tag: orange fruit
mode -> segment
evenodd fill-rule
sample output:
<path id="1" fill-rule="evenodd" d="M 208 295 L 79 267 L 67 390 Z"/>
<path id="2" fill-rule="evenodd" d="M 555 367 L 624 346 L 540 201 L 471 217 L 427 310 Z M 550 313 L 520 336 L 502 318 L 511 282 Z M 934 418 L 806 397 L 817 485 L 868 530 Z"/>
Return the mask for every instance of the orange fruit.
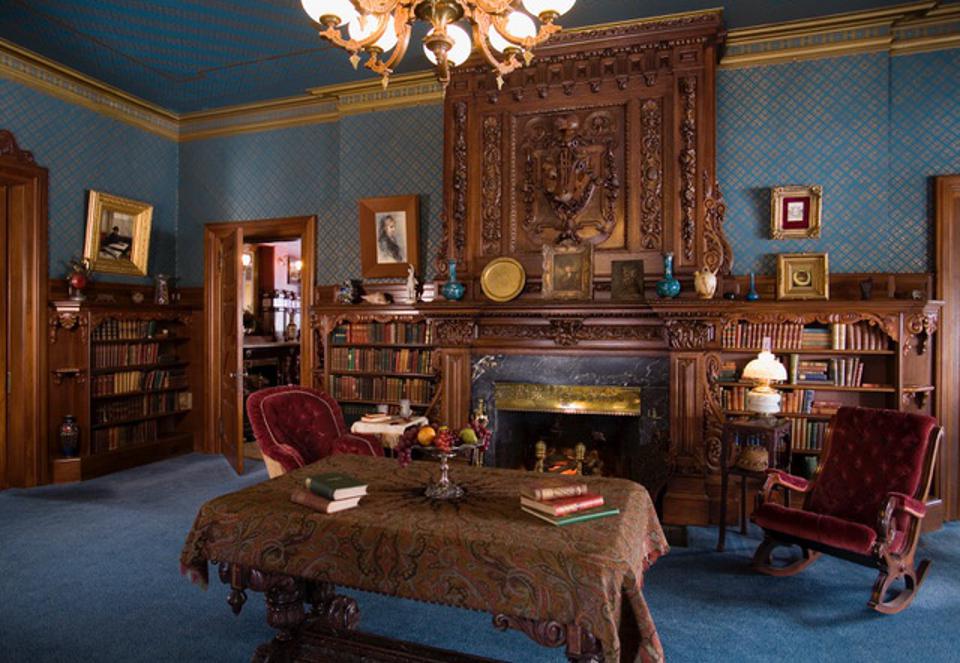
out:
<path id="1" fill-rule="evenodd" d="M 417 432 L 417 441 L 423 446 L 430 446 L 433 442 L 437 435 L 436 430 L 430 426 L 424 426 Z"/>

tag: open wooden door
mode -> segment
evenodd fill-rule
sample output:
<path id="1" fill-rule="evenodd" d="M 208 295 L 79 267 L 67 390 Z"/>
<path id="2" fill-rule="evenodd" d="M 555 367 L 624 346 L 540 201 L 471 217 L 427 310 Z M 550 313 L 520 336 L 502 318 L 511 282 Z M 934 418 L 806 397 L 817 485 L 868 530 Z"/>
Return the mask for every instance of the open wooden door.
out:
<path id="1" fill-rule="evenodd" d="M 242 413 L 243 400 L 242 381 L 242 286 L 240 274 L 243 237 L 243 229 L 234 228 L 220 231 L 206 230 L 206 263 L 205 267 L 207 318 L 211 323 L 206 344 L 208 355 L 206 361 L 208 375 L 214 378 L 207 383 L 212 387 L 207 393 L 207 439 L 216 440 L 216 451 L 221 452 L 239 474 L 243 472 Z"/>

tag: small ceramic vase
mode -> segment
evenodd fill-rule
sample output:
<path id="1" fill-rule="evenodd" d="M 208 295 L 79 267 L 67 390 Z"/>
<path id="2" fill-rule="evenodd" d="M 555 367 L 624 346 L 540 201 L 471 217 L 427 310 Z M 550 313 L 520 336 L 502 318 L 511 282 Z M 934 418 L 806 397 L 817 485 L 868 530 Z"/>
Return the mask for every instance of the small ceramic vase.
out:
<path id="1" fill-rule="evenodd" d="M 664 298 L 674 298 L 679 295 L 681 288 L 681 284 L 673 275 L 673 253 L 669 252 L 664 254 L 664 277 L 656 285 L 656 291 L 659 297 Z"/>
<path id="2" fill-rule="evenodd" d="M 59 437 L 61 449 L 61 456 L 65 458 L 77 457 L 78 453 L 80 432 L 79 427 L 74 416 L 68 413 L 63 419 L 59 429 Z"/>
<path id="3" fill-rule="evenodd" d="M 457 280 L 456 267 L 456 260 L 450 260 L 448 264 L 449 268 L 449 277 L 447 281 L 441 288 L 441 293 L 447 300 L 454 301 L 460 301 L 464 296 L 466 287 Z"/>
<path id="4" fill-rule="evenodd" d="M 760 297 L 756 289 L 755 284 L 755 275 L 752 271 L 750 274 L 750 287 L 748 292 L 744 298 L 748 301 L 756 301 L 760 299 Z"/>
<path id="5" fill-rule="evenodd" d="M 705 267 L 703 269 L 694 273 L 694 283 L 697 294 L 700 299 L 711 299 L 715 294 L 717 286 L 716 270 L 711 271 Z"/>

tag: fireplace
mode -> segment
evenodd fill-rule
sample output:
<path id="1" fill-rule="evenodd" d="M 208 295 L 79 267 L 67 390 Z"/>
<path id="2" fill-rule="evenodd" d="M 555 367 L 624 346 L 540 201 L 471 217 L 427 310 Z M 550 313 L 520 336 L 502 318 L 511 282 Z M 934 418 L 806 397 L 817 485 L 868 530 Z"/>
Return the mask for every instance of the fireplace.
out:
<path id="1" fill-rule="evenodd" d="M 536 469 L 539 461 L 545 471 L 571 471 L 580 465 L 585 473 L 626 478 L 643 483 L 653 495 L 662 487 L 667 475 L 669 363 L 664 357 L 608 357 L 508 355 L 486 355 L 473 361 L 473 397 L 484 401 L 495 434 L 485 462 L 498 467 Z M 544 454 L 537 455 L 538 441 Z"/>

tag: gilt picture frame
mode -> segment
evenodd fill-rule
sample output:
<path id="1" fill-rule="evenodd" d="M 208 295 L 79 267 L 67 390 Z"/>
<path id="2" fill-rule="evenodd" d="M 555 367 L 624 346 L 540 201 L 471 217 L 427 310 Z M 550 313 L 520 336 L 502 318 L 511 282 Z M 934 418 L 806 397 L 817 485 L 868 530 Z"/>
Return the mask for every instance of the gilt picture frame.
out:
<path id="1" fill-rule="evenodd" d="M 585 243 L 577 245 L 560 245 L 544 244 L 542 251 L 543 258 L 542 297 L 548 299 L 588 300 L 593 298 L 593 244 Z"/>
<path id="2" fill-rule="evenodd" d="M 822 186 L 786 186 L 776 187 L 771 190 L 771 239 L 804 239 L 821 237 L 821 222 L 823 190 Z"/>
<path id="3" fill-rule="evenodd" d="M 417 195 L 368 198 L 359 200 L 361 268 L 363 278 L 406 278 L 408 271 L 407 265 L 413 265 L 415 271 L 419 272 L 419 199 Z"/>
<path id="4" fill-rule="evenodd" d="M 777 254 L 777 299 L 782 300 L 829 300 L 829 268 L 828 253 L 802 253 L 800 254 Z"/>
<path id="5" fill-rule="evenodd" d="M 140 276 L 147 276 L 153 205 L 111 194 L 90 190 L 88 196 L 87 219 L 84 255 L 90 262 L 92 271 L 98 272 Z"/>
<path id="6" fill-rule="evenodd" d="M 644 260 L 612 260 L 611 295 L 611 301 L 645 301 L 644 283 L 645 273 Z"/>

